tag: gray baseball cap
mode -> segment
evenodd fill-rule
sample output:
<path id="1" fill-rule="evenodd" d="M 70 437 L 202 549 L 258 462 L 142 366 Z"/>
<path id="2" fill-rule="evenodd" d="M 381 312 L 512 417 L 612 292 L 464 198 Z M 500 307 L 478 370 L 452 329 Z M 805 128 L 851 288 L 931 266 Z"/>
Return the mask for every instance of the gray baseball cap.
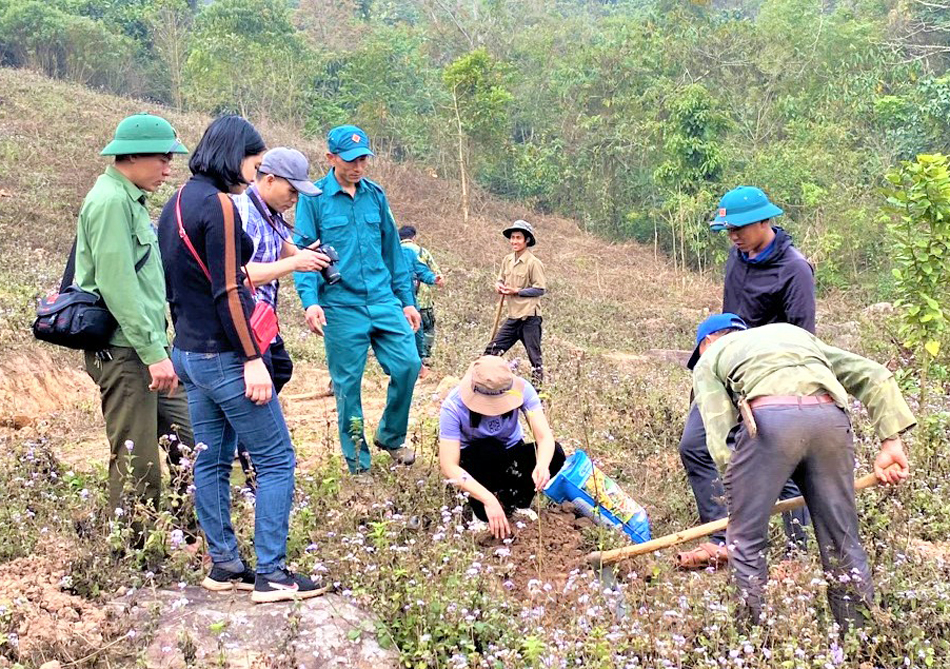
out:
<path id="1" fill-rule="evenodd" d="M 319 195 L 322 191 L 309 180 L 309 163 L 307 159 L 300 151 L 285 147 L 277 147 L 267 151 L 264 155 L 258 172 L 272 175 L 286 179 L 300 194 L 311 196 Z"/>

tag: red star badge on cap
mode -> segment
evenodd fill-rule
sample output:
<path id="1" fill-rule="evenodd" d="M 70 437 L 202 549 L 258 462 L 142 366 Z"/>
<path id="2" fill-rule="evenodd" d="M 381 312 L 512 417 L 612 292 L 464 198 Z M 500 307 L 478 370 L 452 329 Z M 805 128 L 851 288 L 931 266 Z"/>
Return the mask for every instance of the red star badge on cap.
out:
<path id="1" fill-rule="evenodd" d="M 726 209 L 724 208 L 720 208 L 718 214 L 721 217 L 725 217 L 726 215 Z"/>
<path id="2" fill-rule="evenodd" d="M 359 135 L 357 134 L 353 134 L 351 138 L 351 140 L 355 143 L 360 143 L 361 139 Z"/>

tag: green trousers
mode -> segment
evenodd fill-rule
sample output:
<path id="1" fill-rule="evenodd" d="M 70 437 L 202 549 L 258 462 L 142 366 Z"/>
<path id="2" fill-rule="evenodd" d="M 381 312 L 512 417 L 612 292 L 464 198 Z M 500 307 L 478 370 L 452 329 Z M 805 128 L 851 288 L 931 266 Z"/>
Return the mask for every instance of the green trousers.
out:
<path id="1" fill-rule="evenodd" d="M 353 307 L 326 307 L 325 343 L 327 362 L 336 398 L 339 434 L 343 453 L 351 474 L 369 470 L 371 460 L 369 448 L 366 443 L 361 402 L 361 384 L 370 345 L 384 372 L 390 377 L 386 404 L 374 441 L 381 449 L 392 450 L 401 447 L 405 441 L 413 390 L 421 365 L 413 333 L 399 305 L 394 302 L 390 304 Z"/>
<path id="2" fill-rule="evenodd" d="M 137 499 L 157 510 L 161 493 L 162 477 L 159 449 L 159 438 L 165 435 L 174 436 L 168 450 L 169 467 L 173 472 L 177 469 L 181 455 L 177 445 L 183 443 L 192 448 L 194 441 L 184 388 L 180 385 L 172 397 L 148 390 L 152 375 L 131 347 L 111 347 L 107 350 L 112 360 L 100 360 L 91 352 L 85 352 L 85 369 L 99 387 L 103 415 L 111 451 L 108 474 L 110 511 L 124 504 L 123 490 L 128 479 Z M 184 476 L 177 476 L 182 486 L 188 486 Z"/>
<path id="3" fill-rule="evenodd" d="M 435 340 L 435 332 L 436 324 L 434 308 L 419 308 L 422 324 L 415 334 L 416 345 L 420 358 L 424 361 L 428 360 L 431 356 Z"/>

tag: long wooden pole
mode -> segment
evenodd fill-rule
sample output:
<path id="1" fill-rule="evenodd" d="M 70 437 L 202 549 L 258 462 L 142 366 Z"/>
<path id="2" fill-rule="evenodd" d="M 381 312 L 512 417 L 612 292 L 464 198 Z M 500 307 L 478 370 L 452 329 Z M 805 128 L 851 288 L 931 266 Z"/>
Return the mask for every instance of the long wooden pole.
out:
<path id="1" fill-rule="evenodd" d="M 502 310 L 506 295 L 501 294 L 499 300 L 495 316 L 491 334 L 489 342 L 493 341 L 498 330 L 502 313 Z"/>
<path id="2" fill-rule="evenodd" d="M 718 520 L 693 527 L 683 531 L 670 534 L 643 543 L 606 551 L 596 551 L 589 554 L 586 559 L 589 564 L 597 568 L 614 563 L 633 556 L 648 554 L 712 534 L 727 528 L 728 518 Z M 779 514 L 784 512 L 803 507 L 805 503 L 803 497 L 800 496 L 777 502 L 771 511 L 771 515 Z M 874 472 L 855 480 L 854 489 L 858 491 L 877 485 L 878 481 Z"/>

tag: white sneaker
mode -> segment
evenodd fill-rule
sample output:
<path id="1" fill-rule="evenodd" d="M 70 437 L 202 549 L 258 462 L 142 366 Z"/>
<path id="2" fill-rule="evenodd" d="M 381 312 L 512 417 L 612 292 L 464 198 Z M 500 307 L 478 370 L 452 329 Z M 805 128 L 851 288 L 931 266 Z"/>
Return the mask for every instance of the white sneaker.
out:
<path id="1" fill-rule="evenodd" d="M 529 508 L 518 508 L 520 509 L 515 509 L 512 515 L 515 516 L 520 516 L 532 521 L 538 521 L 538 514 L 533 510 Z"/>

